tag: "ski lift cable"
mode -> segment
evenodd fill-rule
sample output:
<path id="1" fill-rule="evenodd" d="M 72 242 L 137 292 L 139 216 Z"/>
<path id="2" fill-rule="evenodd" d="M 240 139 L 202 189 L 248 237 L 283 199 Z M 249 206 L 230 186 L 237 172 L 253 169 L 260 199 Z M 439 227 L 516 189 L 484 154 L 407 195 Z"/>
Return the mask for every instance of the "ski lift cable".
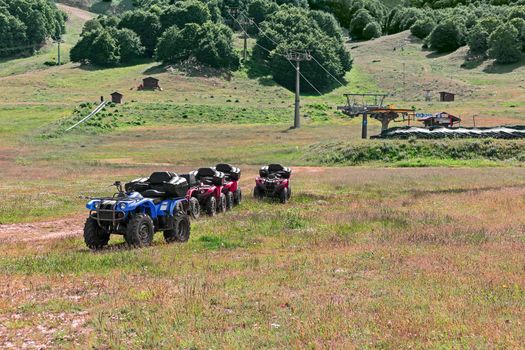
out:
<path id="1" fill-rule="evenodd" d="M 254 20 L 248 17 L 246 13 L 243 10 L 241 13 L 257 28 L 259 32 L 277 46 L 279 44 L 278 43 L 266 34 Z M 344 87 L 345 85 L 343 84 L 318 61 L 314 56 L 310 54 L 310 57 L 327 73 L 339 84 Z"/>
<path id="2" fill-rule="evenodd" d="M 322 94 L 305 76 L 299 71 L 300 76 L 321 96 L 322 96 Z M 244 33 L 247 37 L 251 38 L 242 25 L 238 20 L 229 13 L 230 17 L 236 22 L 237 22 L 239 26 Z M 273 52 L 273 54 L 276 54 L 285 58 L 291 65 L 294 69 L 296 69 L 295 65 L 293 63 L 287 56 L 277 52 Z M 265 50 L 269 53 L 272 53 L 272 51 L 261 45 L 256 42 L 255 44 Z"/>

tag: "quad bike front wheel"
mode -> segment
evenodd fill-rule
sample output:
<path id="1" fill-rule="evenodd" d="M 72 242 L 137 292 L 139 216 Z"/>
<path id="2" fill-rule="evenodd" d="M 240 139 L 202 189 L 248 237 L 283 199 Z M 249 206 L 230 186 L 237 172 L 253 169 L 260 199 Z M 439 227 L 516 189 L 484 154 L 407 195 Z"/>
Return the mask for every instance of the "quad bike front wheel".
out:
<path id="1" fill-rule="evenodd" d="M 102 248 L 109 243 L 110 235 L 106 231 L 99 226 L 97 220 L 89 217 L 86 221 L 84 228 L 84 240 L 87 246 L 92 250 L 97 250 Z"/>
<path id="2" fill-rule="evenodd" d="M 279 194 L 280 201 L 282 204 L 286 204 L 288 201 L 289 197 L 288 193 L 288 188 L 283 188 Z"/>
<path id="3" fill-rule="evenodd" d="M 212 197 L 209 197 L 205 204 L 206 213 L 210 216 L 215 216 L 216 214 L 217 206 L 215 197 L 211 196 Z"/>
<path id="4" fill-rule="evenodd" d="M 192 217 L 192 218 L 197 219 L 200 217 L 201 209 L 200 204 L 197 198 L 193 197 L 189 199 L 190 213 Z"/>
<path id="5" fill-rule="evenodd" d="M 288 196 L 288 200 L 291 198 L 292 190 L 291 186 L 288 186 L 288 194 L 287 192 Z"/>
<path id="6" fill-rule="evenodd" d="M 261 199 L 265 196 L 264 195 L 261 189 L 257 186 L 254 187 L 253 195 L 255 199 Z"/>
<path id="7" fill-rule="evenodd" d="M 154 225 L 152 219 L 147 215 L 143 213 L 139 213 L 134 215 L 133 215 L 128 224 L 126 232 L 124 236 L 126 243 L 132 246 L 136 246 L 140 247 L 147 246 L 151 245 L 153 239 L 154 231 Z"/>
<path id="8" fill-rule="evenodd" d="M 218 211 L 221 213 L 225 213 L 227 209 L 227 198 L 225 194 L 223 193 L 221 193 L 218 205 Z"/>
<path id="9" fill-rule="evenodd" d="M 234 193 L 229 191 L 226 195 L 226 209 L 229 210 L 233 209 L 234 203 Z"/>
<path id="10" fill-rule="evenodd" d="M 163 232 L 164 238 L 167 243 L 178 242 L 186 242 L 189 240 L 191 231 L 190 220 L 188 215 L 183 213 L 179 213 L 175 215 L 175 219 L 174 228 L 171 230 L 167 230 Z"/>
<path id="11" fill-rule="evenodd" d="M 242 201 L 242 193 L 241 189 L 237 189 L 233 194 L 234 198 L 234 205 L 240 205 Z"/>

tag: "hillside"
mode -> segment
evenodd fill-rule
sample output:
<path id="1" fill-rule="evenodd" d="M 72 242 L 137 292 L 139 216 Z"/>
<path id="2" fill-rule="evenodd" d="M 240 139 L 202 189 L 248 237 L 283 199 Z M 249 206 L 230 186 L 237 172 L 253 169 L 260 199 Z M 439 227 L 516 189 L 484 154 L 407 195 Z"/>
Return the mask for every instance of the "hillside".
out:
<path id="1" fill-rule="evenodd" d="M 0 178 L 0 272 L 0 348 L 115 349 L 458 349 L 519 349 L 525 342 L 525 258 L 524 252 L 525 197 L 525 141 L 395 141 L 360 140 L 360 119 L 348 119 L 335 110 L 346 92 L 389 92 L 388 103 L 425 112 L 445 111 L 462 115 L 467 126 L 475 115 L 476 126 L 525 122 L 525 66 L 498 67 L 489 61 L 477 66 L 465 61 L 465 49 L 446 55 L 434 55 L 421 49 L 421 43 L 405 32 L 366 42 L 346 43 L 355 61 L 346 78 L 348 84 L 322 95 L 302 94 L 303 126 L 292 130 L 294 93 L 274 83 L 265 70 L 251 63 L 230 75 L 216 70 L 164 65 L 145 59 L 135 64 L 104 69 L 68 62 L 60 67 L 43 64 L 56 58 L 56 46 L 50 44 L 33 57 L 0 61 Z M 113 195 L 115 180 L 127 181 L 159 171 L 184 172 L 226 161 L 242 168 L 243 204 L 226 213 L 191 221 L 191 237 L 187 243 L 167 244 L 159 232 L 150 247 L 132 249 L 121 236 L 113 234 L 108 247 L 96 252 L 89 251 L 82 238 L 88 197 Z M 292 196 L 289 204 L 254 199 L 252 194 L 259 167 L 276 161 L 292 167 Z M 64 58 L 78 38 L 84 23 L 97 14 L 63 4 L 59 7 L 69 14 L 63 54 Z M 110 105 L 91 121 L 71 131 L 64 131 L 115 90 L 125 95 L 123 105 Z M 454 103 L 423 102 L 422 88 L 458 92 Z M 136 88 L 148 75 L 159 79 L 163 91 L 140 91 Z M 81 5 L 93 11 L 103 3 L 86 0 Z M 370 120 L 370 135 L 378 133 L 381 125 Z M 234 46 L 240 50 L 243 41 L 237 32 Z"/>

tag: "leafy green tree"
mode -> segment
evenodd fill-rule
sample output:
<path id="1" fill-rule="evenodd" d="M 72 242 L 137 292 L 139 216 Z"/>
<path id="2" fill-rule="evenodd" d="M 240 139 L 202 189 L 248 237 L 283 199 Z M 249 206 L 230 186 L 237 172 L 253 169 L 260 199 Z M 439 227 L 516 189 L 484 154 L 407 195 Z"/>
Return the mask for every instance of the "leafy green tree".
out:
<path id="1" fill-rule="evenodd" d="M 103 29 L 92 30 L 84 34 L 74 47 L 70 50 L 70 58 L 72 62 L 78 62 L 83 63 L 88 62 L 100 66 L 110 66 L 119 63 L 120 59 L 120 55 L 118 43 L 108 31 L 109 30 L 103 28 Z"/>
<path id="2" fill-rule="evenodd" d="M 266 63 L 276 82 L 290 89 L 295 86 L 295 70 L 286 57 L 287 53 L 293 50 L 309 51 L 315 60 L 301 62 L 301 73 L 319 89 L 325 90 L 331 88 L 335 83 L 333 77 L 343 80 L 345 74 L 351 67 L 352 62 L 349 54 L 345 48 L 342 41 L 327 35 L 316 22 L 311 21 L 308 15 L 308 10 L 295 7 L 283 6 L 280 10 L 269 16 L 267 20 L 260 24 L 266 36 L 258 36 L 257 42 L 258 46 L 254 49 L 254 57 Z M 306 91 L 314 91 L 307 83 L 300 86 Z M 320 63 L 330 74 L 319 66 Z"/>
<path id="3" fill-rule="evenodd" d="M 525 6 L 516 6 L 512 8 L 509 14 L 509 19 L 519 18 L 525 20 Z"/>
<path id="4" fill-rule="evenodd" d="M 467 37 L 467 44 L 469 47 L 471 53 L 475 55 L 483 55 L 487 52 L 488 48 L 488 43 L 489 33 L 479 24 L 473 27 Z"/>
<path id="5" fill-rule="evenodd" d="M 159 35 L 161 34 L 161 26 L 159 17 L 152 13 L 143 10 L 127 11 L 123 15 L 118 26 L 121 29 L 126 28 L 135 32 L 140 38 L 142 44 L 145 48 L 145 55 L 149 57 L 153 56 Z"/>
<path id="6" fill-rule="evenodd" d="M 119 30 L 114 30 L 113 36 L 116 40 L 117 44 L 119 48 L 120 58 L 120 63 L 128 63 L 144 55 L 145 48 L 142 44 L 140 39 L 136 33 L 129 29 L 121 29 Z"/>
<path id="7" fill-rule="evenodd" d="M 491 16 L 483 18 L 478 22 L 478 23 L 481 29 L 485 31 L 490 35 L 491 34 L 503 23 L 501 19 L 497 17 Z"/>
<path id="8" fill-rule="evenodd" d="M 363 38 L 363 31 L 368 24 L 369 24 L 375 21 L 371 14 L 365 8 L 358 10 L 355 16 L 350 23 L 350 32 L 354 37 L 359 38 Z"/>
<path id="9" fill-rule="evenodd" d="M 24 24 L 19 20 L 13 16 L 7 14 L 0 13 L 0 33 L 2 33 L 0 40 L 0 55 L 4 55 L 7 56 L 14 53 L 18 50 L 12 49 L 17 47 L 27 45 L 26 28 Z"/>
<path id="10" fill-rule="evenodd" d="M 59 11 L 53 2 L 40 0 L 0 0 L 0 15 L 2 16 L 0 25 L 2 30 L 0 37 L 0 47 L 5 48 L 0 52 L 0 56 L 7 56 L 15 54 L 21 51 L 27 51 L 27 46 L 32 46 L 37 47 L 43 45 L 48 38 L 59 38 L 65 31 L 65 22 L 67 17 L 64 12 Z"/>
<path id="11" fill-rule="evenodd" d="M 521 53 L 522 45 L 519 36 L 518 30 L 510 23 L 505 23 L 498 27 L 489 37 L 489 56 L 495 59 L 497 63 L 504 64 L 514 63 L 520 60 L 522 55 Z"/>
<path id="12" fill-rule="evenodd" d="M 438 52 L 450 52 L 454 51 L 463 45 L 464 40 L 464 36 L 459 25 L 454 21 L 450 19 L 438 24 L 433 30 L 429 36 L 429 41 L 430 47 L 434 50 Z"/>
<path id="13" fill-rule="evenodd" d="M 366 40 L 368 40 L 378 38 L 381 36 L 381 26 L 376 22 L 371 22 L 363 29 L 362 38 Z"/>
<path id="14" fill-rule="evenodd" d="M 200 29 L 199 41 L 195 49 L 195 58 L 200 62 L 208 66 L 216 68 L 224 68 L 234 70 L 238 68 L 240 63 L 238 54 L 235 51 L 233 45 L 233 33 L 230 28 L 222 24 L 207 22 Z"/>
<path id="15" fill-rule="evenodd" d="M 101 66 L 109 66 L 114 65 L 118 63 L 120 59 L 119 54 L 119 48 L 117 43 L 115 39 L 106 31 L 101 31 L 99 35 L 94 39 L 91 48 L 91 54 L 89 59 L 93 64 Z"/>
<path id="16" fill-rule="evenodd" d="M 339 24 L 333 15 L 329 13 L 323 11 L 313 10 L 308 13 L 309 18 L 313 19 L 319 26 L 321 30 L 331 37 L 335 37 L 336 39 L 341 40 L 343 36 L 342 30 Z"/>
<path id="17" fill-rule="evenodd" d="M 156 52 L 157 59 L 167 63 L 178 63 L 193 58 L 205 65 L 216 68 L 237 69 L 239 65 L 239 58 L 233 47 L 233 32 L 227 26 L 209 21 L 201 26 L 195 23 L 188 23 L 181 30 L 177 26 L 173 26 L 166 30 L 159 40 Z"/>
<path id="18" fill-rule="evenodd" d="M 430 17 L 425 17 L 425 18 L 417 20 L 410 28 L 411 33 L 415 36 L 421 39 L 425 39 L 432 31 L 436 25 L 433 19 L 429 18 Z"/>
<path id="19" fill-rule="evenodd" d="M 180 28 L 184 27 L 185 24 L 190 23 L 195 23 L 201 25 L 211 19 L 210 11 L 207 5 L 197 0 L 186 0 L 178 2 L 174 5 L 168 7 L 160 14 L 160 21 L 163 28 L 168 28 L 176 24 Z"/>
<path id="20" fill-rule="evenodd" d="M 248 8 L 247 11 L 248 17 L 252 18 L 254 22 L 258 24 L 262 22 L 272 13 L 276 12 L 280 8 L 275 2 L 268 0 L 254 0 L 248 4 Z"/>

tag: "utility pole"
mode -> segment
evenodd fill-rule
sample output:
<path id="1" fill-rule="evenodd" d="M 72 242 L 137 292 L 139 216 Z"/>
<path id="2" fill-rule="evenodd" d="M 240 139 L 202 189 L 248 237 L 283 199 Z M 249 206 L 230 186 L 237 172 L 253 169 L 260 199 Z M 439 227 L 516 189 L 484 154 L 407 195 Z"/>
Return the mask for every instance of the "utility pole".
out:
<path id="1" fill-rule="evenodd" d="M 290 51 L 286 54 L 286 58 L 290 61 L 296 61 L 296 82 L 295 101 L 294 124 L 294 128 L 296 129 L 300 128 L 300 61 L 311 61 L 311 56 L 309 52 L 302 52 Z"/>
<path id="2" fill-rule="evenodd" d="M 403 62 L 403 101 L 406 101 L 406 63 Z"/>
<path id="3" fill-rule="evenodd" d="M 58 54 L 57 61 L 58 66 L 62 65 L 61 64 L 61 43 L 63 43 L 64 42 L 61 37 L 58 37 L 54 42 L 58 44 Z"/>
<path id="4" fill-rule="evenodd" d="M 251 23 L 251 22 L 250 18 L 244 17 L 240 19 L 239 18 L 238 22 L 241 27 L 241 29 L 243 32 L 243 41 L 244 39 L 243 48 L 243 61 L 246 65 L 247 59 L 247 40 L 249 37 L 247 31 L 248 27 Z"/>

